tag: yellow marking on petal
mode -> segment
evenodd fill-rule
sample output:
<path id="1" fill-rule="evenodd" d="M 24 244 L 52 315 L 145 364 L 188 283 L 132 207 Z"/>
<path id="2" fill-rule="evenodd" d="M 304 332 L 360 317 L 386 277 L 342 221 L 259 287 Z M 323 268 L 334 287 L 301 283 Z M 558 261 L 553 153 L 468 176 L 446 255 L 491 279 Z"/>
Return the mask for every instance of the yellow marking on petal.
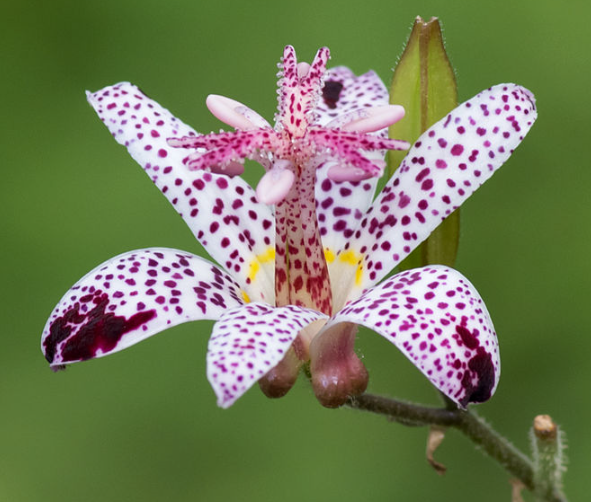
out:
<path id="1" fill-rule="evenodd" d="M 261 263 L 265 263 L 271 261 L 275 259 L 275 247 L 269 246 L 265 252 L 257 256 L 257 258 Z"/>
<path id="2" fill-rule="evenodd" d="M 352 265 L 356 265 L 361 261 L 362 257 L 363 256 L 359 255 L 353 251 L 349 250 L 344 252 L 339 255 L 339 260 L 344 263 L 346 263 Z"/>
<path id="3" fill-rule="evenodd" d="M 246 292 L 245 291 L 241 291 L 242 297 L 246 304 L 251 302 L 250 298 Z"/>
<path id="4" fill-rule="evenodd" d="M 253 260 L 250 262 L 249 267 L 248 279 L 252 282 L 255 278 L 260 269 L 261 264 L 267 263 L 275 260 L 275 248 L 270 246 L 266 251 L 255 256 Z"/>
<path id="5" fill-rule="evenodd" d="M 363 268 L 362 263 L 363 255 L 359 254 L 352 250 L 349 250 L 344 252 L 339 255 L 339 261 L 349 265 L 356 266 L 355 279 L 355 283 L 357 286 L 361 285 L 363 273 Z"/>
<path id="6" fill-rule="evenodd" d="M 363 269 L 363 268 L 360 261 L 357 267 L 357 268 L 355 276 L 355 282 L 356 286 L 360 286 L 362 281 Z"/>
<path id="7" fill-rule="evenodd" d="M 334 253 L 331 249 L 325 247 L 324 252 L 325 259 L 327 263 L 331 263 L 333 262 L 335 258 L 335 254 Z"/>
<path id="8" fill-rule="evenodd" d="M 260 268 L 260 264 L 259 261 L 254 260 L 250 263 L 248 277 L 252 283 L 252 280 L 253 282 Z"/>

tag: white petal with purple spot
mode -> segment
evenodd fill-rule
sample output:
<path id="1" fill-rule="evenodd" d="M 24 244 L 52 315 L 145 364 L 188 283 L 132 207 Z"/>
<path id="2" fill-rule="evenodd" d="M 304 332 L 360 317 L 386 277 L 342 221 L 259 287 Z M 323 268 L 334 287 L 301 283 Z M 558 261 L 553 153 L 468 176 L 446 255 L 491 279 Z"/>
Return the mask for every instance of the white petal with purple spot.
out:
<path id="1" fill-rule="evenodd" d="M 53 311 L 44 329 L 41 346 L 46 358 L 54 367 L 102 356 L 119 351 L 170 327 L 190 321 L 205 319 L 217 320 L 226 310 L 244 304 L 244 294 L 235 280 L 210 262 L 199 257 L 182 251 L 164 248 L 153 248 L 129 252 L 110 259 L 86 275 L 69 290 Z"/>
<path id="2" fill-rule="evenodd" d="M 316 173 L 317 179 L 315 192 L 316 198 L 316 208 L 320 231 L 330 272 L 336 252 L 344 247 L 345 243 L 350 240 L 361 219 L 373 200 L 378 179 L 377 177 L 355 182 L 344 181 L 339 183 L 328 178 L 328 171 L 338 163 L 338 159 L 323 163 Z M 388 105 L 388 92 L 381 79 L 372 71 L 357 77 L 349 68 L 337 67 L 327 70 L 321 98 L 316 109 L 318 124 L 325 126 L 341 117 L 363 112 L 363 110 Z M 384 160 L 384 151 L 372 151 L 363 153 L 368 158 L 376 163 Z M 331 273 L 331 280 L 334 286 L 340 287 L 338 273 Z M 381 137 L 387 138 L 387 128 L 375 133 Z"/>
<path id="3" fill-rule="evenodd" d="M 500 375 L 500 362 L 497 338 L 490 317 L 483 301 L 471 283 L 457 271 L 441 266 L 431 266 L 400 273 L 368 291 L 359 299 L 349 304 L 330 320 L 318 336 L 338 336 L 338 323 L 349 322 L 363 325 L 377 332 L 396 346 L 409 358 L 437 388 L 463 408 L 470 402 L 483 402 L 490 398 L 496 389 Z"/>
<path id="4" fill-rule="evenodd" d="M 357 77 L 349 68 L 341 67 L 330 68 L 326 73 L 322 93 L 315 110 L 317 122 L 323 127 L 339 116 L 348 114 L 364 108 L 374 107 L 387 105 L 389 99 L 387 89 L 375 72 L 371 71 Z"/>
<path id="5" fill-rule="evenodd" d="M 352 239 L 341 251 L 347 260 L 335 259 L 342 267 L 341 273 L 348 276 L 352 287 L 347 298 L 342 295 L 333 302 L 338 306 L 356 297 L 383 278 L 431 233 L 452 211 L 458 207 L 506 161 L 530 129 L 537 116 L 533 95 L 527 90 L 514 84 L 500 84 L 482 92 L 457 108 L 423 134 L 417 141 L 362 220 Z"/>
<path id="6" fill-rule="evenodd" d="M 327 177 L 327 172 L 334 163 L 330 161 L 325 163 L 316 171 L 317 181 L 315 186 L 316 210 L 320 235 L 324 249 L 332 285 L 338 284 L 339 275 L 331 270 L 337 251 L 343 248 L 352 237 L 357 226 L 373 199 L 378 178 L 373 178 L 355 182 L 346 181 L 340 182 L 333 181 Z"/>
<path id="7" fill-rule="evenodd" d="M 121 83 L 88 95 L 88 100 L 118 142 L 126 147 L 131 155 L 142 167 L 187 223 L 196 237 L 212 257 L 238 280 L 252 298 L 273 302 L 274 294 L 274 260 L 259 260 L 259 256 L 266 256 L 270 249 L 274 249 L 274 219 L 270 208 L 257 202 L 253 189 L 239 177 L 232 177 L 201 171 L 190 171 L 183 162 L 189 153 L 185 150 L 168 146 L 167 139 L 185 136 L 197 136 L 196 132 L 176 118 L 167 110 L 146 96 L 133 84 Z"/>
<path id="8" fill-rule="evenodd" d="M 209 342 L 207 358 L 207 372 L 208 378 L 218 398 L 218 405 L 224 408 L 229 407 L 263 376 L 281 361 L 299 332 L 314 321 L 328 317 L 313 310 L 291 305 L 283 307 L 275 307 L 262 303 L 252 303 L 226 312 L 215 325 Z"/>

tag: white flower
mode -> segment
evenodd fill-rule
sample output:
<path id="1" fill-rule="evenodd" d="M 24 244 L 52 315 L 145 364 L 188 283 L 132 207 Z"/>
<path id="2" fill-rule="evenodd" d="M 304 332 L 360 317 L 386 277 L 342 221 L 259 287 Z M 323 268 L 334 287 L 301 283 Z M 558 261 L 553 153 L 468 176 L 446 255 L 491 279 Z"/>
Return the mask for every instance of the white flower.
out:
<path id="1" fill-rule="evenodd" d="M 42 350 L 53 368 L 119 351 L 176 324 L 202 319 L 216 319 L 208 350 L 207 373 L 221 407 L 228 407 L 257 381 L 269 396 L 283 395 L 291 387 L 303 363 L 309 361 L 313 388 L 322 405 L 337 406 L 367 388 L 367 373 L 353 350 L 357 324 L 369 327 L 397 346 L 435 386 L 460 406 L 490 398 L 501 374 L 496 334 L 484 303 L 470 282 L 456 271 L 439 265 L 406 271 L 378 283 L 505 162 L 537 118 L 532 94 L 513 83 L 491 87 L 458 107 L 420 137 L 373 203 L 377 177 L 382 174 L 384 150 L 406 148 L 406 143 L 386 138 L 386 127 L 404 116 L 402 108 L 388 105 L 386 88 L 372 71 L 356 78 L 347 68 L 324 69 L 330 53 L 321 48 L 312 64 L 297 63 L 293 48 L 286 47 L 279 82 L 279 110 L 274 128 L 251 109 L 227 97 L 208 97 L 208 107 L 220 119 L 236 128 L 235 132 L 199 135 L 129 83 L 118 84 L 88 95 L 88 99 L 117 141 L 126 147 L 191 228 L 195 236 L 219 265 L 183 251 L 162 248 L 133 251 L 109 260 L 88 274 L 69 290 L 50 316 L 42 337 Z M 255 191 L 239 177 L 245 157 L 259 161 L 267 171 Z"/>

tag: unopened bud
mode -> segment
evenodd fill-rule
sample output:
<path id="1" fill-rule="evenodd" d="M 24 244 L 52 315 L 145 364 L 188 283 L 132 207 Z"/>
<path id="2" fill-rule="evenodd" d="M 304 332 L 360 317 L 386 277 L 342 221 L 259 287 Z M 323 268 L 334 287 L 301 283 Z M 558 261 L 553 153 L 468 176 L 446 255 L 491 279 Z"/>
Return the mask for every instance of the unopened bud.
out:
<path id="1" fill-rule="evenodd" d="M 402 105 L 407 111 L 406 118 L 389 126 L 389 137 L 406 140 L 412 144 L 432 125 L 458 105 L 455 75 L 444 46 L 440 23 L 436 17 L 426 22 L 421 18 L 417 17 L 404 51 L 395 69 L 390 90 L 390 100 L 392 104 Z M 456 210 L 432 233 L 430 237 L 403 261 L 399 268 L 405 270 L 436 263 L 453 266 L 456 258 L 459 238 L 459 210 Z M 389 171 L 391 176 L 400 164 L 407 152 L 389 151 L 388 156 Z"/>

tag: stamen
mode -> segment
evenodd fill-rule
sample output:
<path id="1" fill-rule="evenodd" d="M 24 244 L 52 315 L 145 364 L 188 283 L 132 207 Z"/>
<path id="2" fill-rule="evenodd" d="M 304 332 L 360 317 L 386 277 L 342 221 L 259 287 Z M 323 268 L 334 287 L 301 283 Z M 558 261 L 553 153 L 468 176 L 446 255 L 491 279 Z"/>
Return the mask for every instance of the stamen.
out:
<path id="1" fill-rule="evenodd" d="M 338 127 L 340 126 L 342 130 L 351 132 L 368 133 L 377 131 L 386 128 L 402 119 L 405 115 L 405 111 L 403 107 L 398 105 L 388 105 L 363 109 L 358 111 L 357 116 L 355 116 L 355 112 L 337 118 L 334 122 L 339 121 Z M 332 122 L 326 127 L 335 127 Z"/>
<path id="2" fill-rule="evenodd" d="M 248 130 L 260 128 L 271 128 L 267 121 L 254 111 L 245 105 L 233 99 L 218 95 L 209 95 L 206 100 L 206 105 L 212 114 L 221 121 L 239 130 Z"/>
<path id="3" fill-rule="evenodd" d="M 279 203 L 286 197 L 293 184 L 295 177 L 293 170 L 293 162 L 286 160 L 279 160 L 274 163 L 273 168 L 262 177 L 257 186 L 256 192 L 257 198 L 261 203 L 270 205 Z"/>
<path id="4" fill-rule="evenodd" d="M 336 182 L 349 181 L 353 182 L 362 181 L 374 177 L 372 173 L 360 168 L 349 166 L 345 166 L 335 163 L 336 164 L 328 169 L 327 175 L 329 179 Z M 383 170 L 385 166 L 385 162 L 376 160 L 372 162 Z"/>
<path id="5" fill-rule="evenodd" d="M 222 165 L 212 165 L 210 168 L 211 172 L 218 174 L 223 174 L 231 177 L 243 174 L 244 170 L 244 166 L 241 162 L 231 161 L 227 163 Z"/>

